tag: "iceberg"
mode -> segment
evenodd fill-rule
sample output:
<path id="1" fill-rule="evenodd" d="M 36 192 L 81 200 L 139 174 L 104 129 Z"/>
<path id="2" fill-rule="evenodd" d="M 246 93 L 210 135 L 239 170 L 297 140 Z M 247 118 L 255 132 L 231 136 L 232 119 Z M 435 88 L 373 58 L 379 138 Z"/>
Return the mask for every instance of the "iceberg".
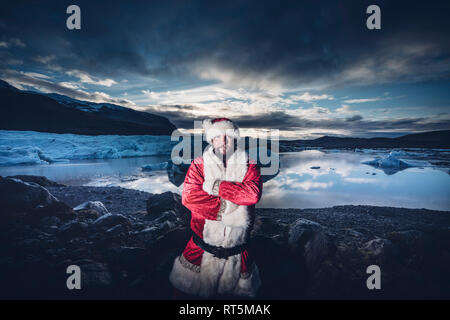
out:
<path id="1" fill-rule="evenodd" d="M 410 167 L 414 166 L 412 165 L 407 162 L 403 160 L 401 160 L 396 157 L 398 153 L 396 152 L 390 152 L 387 156 L 368 161 L 365 161 L 361 163 L 366 164 L 376 167 L 383 168 L 404 168 Z"/>
<path id="2" fill-rule="evenodd" d="M 167 162 L 161 162 L 163 163 L 149 164 L 141 167 L 142 171 L 147 171 L 160 170 L 164 170 L 168 169 L 169 165 L 169 163 Z"/>
<path id="3" fill-rule="evenodd" d="M 387 174 L 393 174 L 404 169 L 412 167 L 417 167 L 427 165 L 427 163 L 422 161 L 412 160 L 405 161 L 398 158 L 400 156 L 405 156 L 409 154 L 403 151 L 392 151 L 386 156 L 382 157 L 378 157 L 373 160 L 365 161 L 361 162 L 364 164 L 370 165 L 370 166 L 381 169 Z"/>
<path id="4" fill-rule="evenodd" d="M 62 134 L 26 131 L 0 130 L 0 165 L 48 164 L 55 162 L 67 162 L 71 160 L 94 159 L 105 159 L 159 155 L 170 155 L 172 148 L 176 142 L 172 142 L 170 136 L 133 135 L 131 136 L 109 135 L 100 135 L 94 136 L 71 134 Z"/>

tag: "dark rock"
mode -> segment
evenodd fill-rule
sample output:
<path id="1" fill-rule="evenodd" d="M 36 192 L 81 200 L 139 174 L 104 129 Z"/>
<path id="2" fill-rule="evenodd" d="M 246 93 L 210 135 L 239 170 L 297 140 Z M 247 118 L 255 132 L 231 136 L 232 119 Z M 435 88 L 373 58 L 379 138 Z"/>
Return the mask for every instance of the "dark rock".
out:
<path id="1" fill-rule="evenodd" d="M 159 229 L 161 233 L 167 232 L 169 230 L 175 227 L 175 224 L 169 221 L 165 221 L 157 227 L 159 228 Z"/>
<path id="2" fill-rule="evenodd" d="M 125 227 L 121 224 L 117 224 L 117 225 L 109 229 L 105 232 L 107 236 L 112 236 L 119 235 L 121 233 L 126 231 Z"/>
<path id="3" fill-rule="evenodd" d="M 322 226 L 315 222 L 306 219 L 300 218 L 291 225 L 288 236 L 288 244 L 292 250 L 296 253 L 304 256 L 308 270 L 315 270 L 324 259 L 328 253 L 328 241 Z"/>
<path id="4" fill-rule="evenodd" d="M 88 224 L 81 222 L 76 221 L 72 221 L 65 224 L 59 228 L 59 230 L 62 236 L 66 238 L 70 238 L 79 237 L 85 235 L 88 230 Z"/>
<path id="5" fill-rule="evenodd" d="M 143 268 L 145 263 L 144 258 L 146 251 L 144 248 L 138 247 L 134 247 L 120 246 L 122 247 L 117 247 L 109 249 L 107 253 L 108 259 L 110 262 L 110 264 L 119 265 L 125 267 L 129 269 L 138 268 Z"/>
<path id="6" fill-rule="evenodd" d="M 363 237 L 364 235 L 362 233 L 352 229 L 346 229 L 345 234 L 348 236 L 359 238 L 359 237 Z"/>
<path id="7" fill-rule="evenodd" d="M 57 201 L 57 199 L 48 192 L 48 190 L 34 183 L 30 183 L 24 182 L 18 179 L 0 177 L 0 205 L 4 213 L 8 212 L 12 213 L 19 212 L 28 212 L 37 208 L 40 206 L 45 206 Z"/>
<path id="8" fill-rule="evenodd" d="M 131 223 L 129 219 L 124 216 L 120 214 L 107 214 L 100 217 L 96 220 L 94 221 L 93 225 L 98 228 L 108 228 L 108 229 L 117 225 L 120 224 L 126 227 L 130 227 Z"/>
<path id="9" fill-rule="evenodd" d="M 48 216 L 55 216 L 63 220 L 70 220 L 76 218 L 76 215 L 72 208 L 65 203 L 60 201 L 55 201 L 48 205 L 44 206 L 40 206 L 29 216 L 32 220 L 37 219 L 41 217 Z"/>
<path id="10" fill-rule="evenodd" d="M 145 229 L 146 228 L 146 224 L 139 222 L 137 222 L 133 224 L 132 227 L 134 231 L 141 231 Z"/>
<path id="11" fill-rule="evenodd" d="M 44 176 L 24 175 L 16 175 L 14 176 L 8 176 L 5 178 L 13 178 L 21 180 L 25 182 L 30 182 L 35 183 L 43 187 L 64 187 L 64 185 L 50 180 L 48 179 Z"/>
<path id="12" fill-rule="evenodd" d="M 271 236 L 277 235 L 281 237 L 282 237 L 282 234 L 286 233 L 286 229 L 288 228 L 288 225 L 282 223 L 266 217 L 256 217 L 254 227 L 254 232 L 252 233 L 261 233 L 265 235 L 273 235 Z"/>
<path id="13" fill-rule="evenodd" d="M 87 201 L 73 208 L 74 211 L 88 210 L 92 210 L 97 212 L 99 217 L 109 213 L 105 206 L 104 206 L 102 202 L 98 201 Z"/>
<path id="14" fill-rule="evenodd" d="M 3 214 L 1 218 L 22 217 L 28 215 L 36 221 L 45 216 L 55 215 L 61 218 L 73 218 L 74 216 L 72 209 L 67 205 L 56 198 L 45 188 L 35 183 L 29 182 L 25 182 L 21 180 L 13 178 L 4 178 L 0 177 L 0 206 L 2 209 Z"/>
<path id="15" fill-rule="evenodd" d="M 153 220 L 152 219 L 152 223 L 157 224 L 161 224 L 167 221 L 174 223 L 177 219 L 178 218 L 176 214 L 173 210 L 169 210 L 171 211 L 164 212 L 157 218 Z"/>
<path id="16" fill-rule="evenodd" d="M 257 235 L 251 238 L 250 249 L 254 256 L 259 269 L 263 285 L 260 294 L 264 299 L 283 299 L 288 298 L 290 299 L 301 298 L 307 283 L 307 275 L 305 263 L 303 258 L 295 254 L 293 254 L 289 247 L 270 237 L 262 235 Z"/>
<path id="17" fill-rule="evenodd" d="M 40 222 L 40 225 L 45 226 L 58 226 L 61 224 L 61 220 L 58 217 L 54 216 L 46 216 L 42 218 Z"/>
<path id="18" fill-rule="evenodd" d="M 86 290 L 93 289 L 109 287 L 112 283 L 112 276 L 109 269 L 108 264 L 95 262 L 91 263 L 80 265 L 81 275 L 81 288 Z"/>
<path id="19" fill-rule="evenodd" d="M 135 233 L 135 237 L 140 241 L 145 243 L 149 243 L 149 242 L 154 240 L 155 239 L 159 236 L 160 229 L 159 228 L 155 226 L 151 226 L 144 229 Z"/>
<path id="20" fill-rule="evenodd" d="M 405 245 L 405 246 L 417 249 L 418 247 L 422 247 L 423 245 L 424 240 L 425 236 L 423 232 L 416 230 L 408 230 L 404 231 L 400 231 L 394 232 L 389 233 L 386 237 L 390 240 L 394 242 L 399 242 Z"/>
<path id="21" fill-rule="evenodd" d="M 187 208 L 182 205 L 181 200 L 181 196 L 177 194 L 170 192 L 166 192 L 161 194 L 155 194 L 149 197 L 147 201 L 147 211 L 150 217 L 156 217 L 162 213 L 168 211 L 172 210 L 181 220 L 187 223 L 190 221 L 190 212 Z"/>
<path id="22" fill-rule="evenodd" d="M 184 164 L 182 163 L 178 165 L 174 164 L 170 159 L 168 163 L 166 171 L 167 171 L 169 181 L 173 183 L 177 187 L 181 185 L 184 181 L 185 177 L 190 165 L 188 164 Z"/>
<path id="23" fill-rule="evenodd" d="M 173 264 L 173 260 L 176 256 L 180 254 L 180 249 L 184 248 L 191 235 L 190 229 L 183 227 L 169 230 L 168 232 L 163 235 L 158 237 L 155 241 L 151 242 L 149 249 L 152 253 L 152 257 L 151 262 L 158 272 L 165 271 L 169 272 Z"/>
<path id="24" fill-rule="evenodd" d="M 380 256 L 388 254 L 390 250 L 392 247 L 392 242 L 389 240 L 380 238 L 376 238 L 369 241 L 364 244 L 363 248 L 369 255 L 376 256 Z"/>
<path id="25" fill-rule="evenodd" d="M 101 216 L 98 212 L 98 211 L 91 209 L 83 209 L 81 210 L 77 210 L 76 212 L 79 218 L 82 219 L 96 219 L 100 217 Z"/>

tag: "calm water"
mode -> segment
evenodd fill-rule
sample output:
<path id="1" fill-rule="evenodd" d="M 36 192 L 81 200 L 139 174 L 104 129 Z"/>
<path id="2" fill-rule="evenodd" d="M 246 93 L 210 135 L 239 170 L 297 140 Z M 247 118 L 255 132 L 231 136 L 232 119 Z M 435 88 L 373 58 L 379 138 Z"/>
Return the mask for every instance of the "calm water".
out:
<path id="1" fill-rule="evenodd" d="M 284 208 L 317 208 L 348 204 L 360 204 L 414 208 L 423 208 L 450 211 L 450 178 L 448 165 L 442 165 L 442 162 L 421 153 L 409 158 L 423 165 L 388 174 L 381 170 L 362 163 L 384 153 L 379 151 L 351 152 L 325 152 L 317 150 L 309 150 L 300 152 L 285 153 L 280 155 L 281 169 L 277 176 L 264 184 L 263 196 L 257 207 Z M 86 160 L 66 163 L 43 165 L 0 167 L 0 176 L 22 174 L 43 175 L 52 180 L 71 185 L 106 186 L 120 186 L 155 193 L 169 191 L 181 193 L 182 186 L 177 187 L 170 183 L 165 170 L 157 170 L 149 172 L 142 172 L 141 167 L 148 164 L 157 164 L 168 160 L 168 156 L 162 157 L 149 157 L 97 160 Z"/>

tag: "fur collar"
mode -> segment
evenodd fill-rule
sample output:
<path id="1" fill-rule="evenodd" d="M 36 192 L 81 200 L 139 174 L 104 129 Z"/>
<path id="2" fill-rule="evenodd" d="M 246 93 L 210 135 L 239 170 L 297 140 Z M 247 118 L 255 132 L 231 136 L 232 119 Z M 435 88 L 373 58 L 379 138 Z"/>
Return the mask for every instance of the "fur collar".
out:
<path id="1" fill-rule="evenodd" d="M 227 166 L 225 167 L 222 161 L 214 152 L 212 146 L 208 146 L 205 150 L 203 154 L 204 166 L 204 176 L 205 180 L 220 180 L 229 181 L 242 182 L 247 172 L 248 166 L 248 155 L 246 151 L 241 148 L 237 148 L 227 161 Z"/>
<path id="2" fill-rule="evenodd" d="M 214 181 L 218 180 L 238 182 L 242 182 L 248 170 L 248 154 L 243 148 L 237 148 L 235 152 L 231 155 L 227 161 L 227 166 L 225 167 L 222 161 L 213 151 L 212 146 L 208 146 L 203 153 L 204 167 L 204 176 L 205 182 L 203 187 L 208 186 L 207 189 L 211 189 Z M 222 215 L 222 224 L 229 226 L 240 227 L 245 231 L 249 225 L 249 221 L 247 206 L 241 206 L 225 199 L 226 208 Z M 211 194 L 209 190 L 205 190 Z"/>

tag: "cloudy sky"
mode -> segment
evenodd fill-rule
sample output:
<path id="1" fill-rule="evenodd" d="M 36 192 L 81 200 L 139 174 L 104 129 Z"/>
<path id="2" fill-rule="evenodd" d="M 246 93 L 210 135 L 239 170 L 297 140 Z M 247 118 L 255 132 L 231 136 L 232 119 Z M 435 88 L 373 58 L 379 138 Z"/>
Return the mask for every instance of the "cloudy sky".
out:
<path id="1" fill-rule="evenodd" d="M 193 121 L 209 117 L 225 116 L 236 120 L 245 133 L 253 134 L 261 129 L 279 129 L 283 138 L 315 138 L 326 134 L 364 137 L 383 136 L 392 137 L 415 132 L 450 129 L 450 4 L 446 1 L 367 1 L 357 0 L 337 1 L 187 1 L 16 1 L 3 2 L 0 14 L 0 78 L 21 89 L 60 93 L 74 98 L 99 102 L 110 102 L 166 116 L 179 128 L 192 129 Z M 66 7 L 76 3 L 81 9 L 81 30 L 68 30 L 66 26 Z M 369 30 L 366 26 L 366 7 L 375 3 L 381 8 L 381 30 Z"/>

